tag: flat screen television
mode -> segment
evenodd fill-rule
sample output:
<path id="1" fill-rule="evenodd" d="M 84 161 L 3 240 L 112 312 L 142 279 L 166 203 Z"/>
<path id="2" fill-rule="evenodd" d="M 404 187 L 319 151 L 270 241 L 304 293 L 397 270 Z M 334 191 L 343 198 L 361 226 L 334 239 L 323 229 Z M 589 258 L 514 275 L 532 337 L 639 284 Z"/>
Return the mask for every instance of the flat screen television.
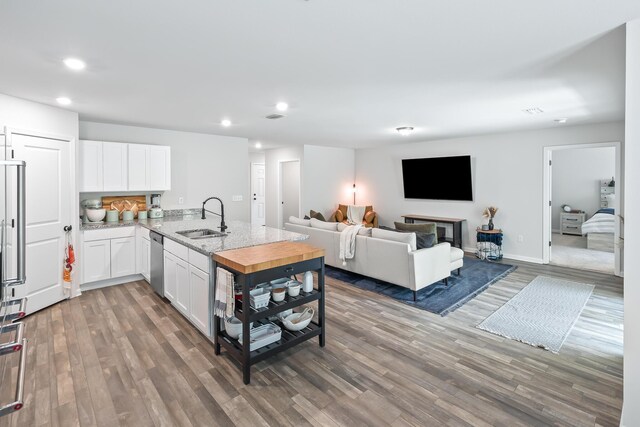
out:
<path id="1" fill-rule="evenodd" d="M 472 183 L 471 156 L 463 156 L 428 158 L 408 159 L 402 159 L 404 198 L 411 199 L 449 200 L 458 201 L 473 201 Z"/>

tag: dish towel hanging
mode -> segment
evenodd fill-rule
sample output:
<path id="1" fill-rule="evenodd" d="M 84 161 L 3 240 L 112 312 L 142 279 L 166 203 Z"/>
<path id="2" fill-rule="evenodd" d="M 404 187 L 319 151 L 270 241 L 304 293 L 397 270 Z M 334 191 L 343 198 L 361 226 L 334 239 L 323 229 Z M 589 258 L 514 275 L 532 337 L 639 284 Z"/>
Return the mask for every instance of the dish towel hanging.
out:
<path id="1" fill-rule="evenodd" d="M 216 276 L 216 283 L 214 307 L 214 314 L 223 319 L 234 315 L 235 307 L 234 282 L 234 274 L 222 268 L 217 267 Z"/>

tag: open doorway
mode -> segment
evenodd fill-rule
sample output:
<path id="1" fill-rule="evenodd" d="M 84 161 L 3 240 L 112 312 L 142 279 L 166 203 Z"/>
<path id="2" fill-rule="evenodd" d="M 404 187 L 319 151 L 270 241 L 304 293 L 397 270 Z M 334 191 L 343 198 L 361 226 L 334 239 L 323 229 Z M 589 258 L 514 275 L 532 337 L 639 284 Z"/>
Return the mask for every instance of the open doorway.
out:
<path id="1" fill-rule="evenodd" d="M 284 161 L 280 162 L 280 201 L 279 223 L 280 228 L 284 228 L 284 224 L 290 216 L 300 217 L 300 204 L 301 200 L 300 191 L 300 160 L 292 160 L 290 161 Z"/>
<path id="2" fill-rule="evenodd" d="M 619 177 L 620 162 L 619 155 L 620 145 L 615 143 L 554 147 L 545 147 L 545 240 L 547 245 L 544 262 L 567 267 L 620 275 L 620 222 L 619 208 L 621 195 Z"/>

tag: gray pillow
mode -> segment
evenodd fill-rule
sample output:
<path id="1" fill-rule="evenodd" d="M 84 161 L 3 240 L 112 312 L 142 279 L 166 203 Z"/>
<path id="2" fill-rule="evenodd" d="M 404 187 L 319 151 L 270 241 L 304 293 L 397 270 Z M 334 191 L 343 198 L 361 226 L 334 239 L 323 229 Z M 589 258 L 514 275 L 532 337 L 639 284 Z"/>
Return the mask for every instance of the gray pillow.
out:
<path id="1" fill-rule="evenodd" d="M 407 230 L 395 229 L 388 227 L 382 226 L 379 228 L 386 230 L 393 231 L 401 233 L 416 233 L 416 249 L 432 248 L 437 243 L 437 237 L 435 232 L 426 232 Z M 396 223 L 394 224 L 413 225 L 424 225 L 422 224 L 412 224 Z M 426 225 L 432 225 L 430 224 L 423 224 Z"/>
<path id="2" fill-rule="evenodd" d="M 311 210 L 310 213 L 310 217 L 313 218 L 326 222 L 326 220 L 322 213 Z"/>
<path id="3" fill-rule="evenodd" d="M 399 231 L 409 231 L 427 233 L 431 233 L 436 234 L 437 230 L 437 225 L 434 223 L 414 223 L 394 222 L 395 229 Z"/>

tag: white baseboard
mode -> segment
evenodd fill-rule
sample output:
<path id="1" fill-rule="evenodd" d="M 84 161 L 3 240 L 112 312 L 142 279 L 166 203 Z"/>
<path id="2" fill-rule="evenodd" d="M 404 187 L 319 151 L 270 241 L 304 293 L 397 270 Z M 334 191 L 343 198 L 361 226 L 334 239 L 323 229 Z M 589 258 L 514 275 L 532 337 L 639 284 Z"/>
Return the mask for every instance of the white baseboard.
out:
<path id="1" fill-rule="evenodd" d="M 509 259 L 513 260 L 526 262 L 538 264 L 544 264 L 543 258 L 537 258 L 518 255 L 513 254 L 503 253 L 503 259 Z M 473 247 L 466 247 L 462 249 L 467 253 L 475 254 L 477 248 Z"/>
<path id="2" fill-rule="evenodd" d="M 79 287 L 81 292 L 107 287 L 117 285 L 128 283 L 135 281 L 142 280 L 147 280 L 140 274 L 131 275 L 94 282 L 83 284 Z"/>

